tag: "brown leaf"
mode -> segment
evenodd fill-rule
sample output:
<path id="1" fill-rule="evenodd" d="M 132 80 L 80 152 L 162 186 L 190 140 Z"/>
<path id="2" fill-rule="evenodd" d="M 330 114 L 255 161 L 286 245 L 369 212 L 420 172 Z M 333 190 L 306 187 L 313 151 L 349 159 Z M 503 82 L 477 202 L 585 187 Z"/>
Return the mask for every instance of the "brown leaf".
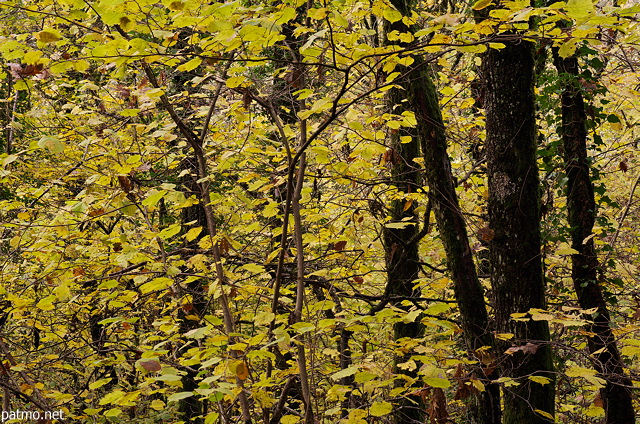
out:
<path id="1" fill-rule="evenodd" d="M 536 353 L 538 349 L 538 345 L 529 342 L 524 345 L 511 347 L 506 350 L 505 353 L 510 354 L 510 355 L 520 351 L 524 353 L 534 354 Z"/>
<path id="2" fill-rule="evenodd" d="M 122 175 L 118 175 L 117 178 L 120 186 L 123 190 L 126 193 L 132 192 L 131 191 L 133 187 L 132 183 L 128 176 Z"/>
<path id="3" fill-rule="evenodd" d="M 122 244 L 120 242 L 116 242 L 113 244 L 113 248 L 114 252 L 118 252 L 122 251 Z"/>
<path id="4" fill-rule="evenodd" d="M 241 380 L 245 380 L 248 376 L 249 374 L 247 365 L 243 362 L 240 362 L 236 367 L 236 376 Z"/>
<path id="5" fill-rule="evenodd" d="M 628 170 L 628 165 L 626 160 L 627 159 L 623 160 L 619 163 L 619 169 L 623 172 L 627 172 Z"/>
<path id="6" fill-rule="evenodd" d="M 478 392 L 478 391 L 470 382 L 460 381 L 458 385 L 458 388 L 454 396 L 454 400 L 461 400 L 466 399 L 472 395 Z"/>
<path id="7" fill-rule="evenodd" d="M 415 396 L 420 396 L 422 400 L 423 404 L 427 402 L 427 399 L 431 392 L 432 388 L 430 387 L 426 387 L 419 389 L 409 394 Z"/>
<path id="8" fill-rule="evenodd" d="M 603 400 L 601 396 L 601 391 L 599 390 L 596 394 L 596 395 L 593 401 L 593 406 L 601 408 L 603 408 L 604 405 Z"/>
<path id="9" fill-rule="evenodd" d="M 353 281 L 357 283 L 362 284 L 364 282 L 364 278 L 361 276 L 355 276 L 354 278 L 353 276 Z"/>
<path id="10" fill-rule="evenodd" d="M 231 246 L 228 240 L 224 237 L 220 240 L 219 246 L 220 254 L 223 255 L 223 256 L 228 254 L 230 250 Z"/>
<path id="11" fill-rule="evenodd" d="M 443 389 L 434 387 L 429 407 L 427 411 L 432 422 L 436 424 L 447 424 L 449 418 L 448 413 L 446 408 L 447 404 L 446 397 Z"/>
<path id="12" fill-rule="evenodd" d="M 100 209 L 94 209 L 89 212 L 89 216 L 92 217 L 96 217 L 104 214 L 105 212 L 106 211 L 102 208 L 98 208 Z"/>
<path id="13" fill-rule="evenodd" d="M 147 359 L 143 360 L 140 360 L 139 363 L 141 367 L 150 372 L 155 372 L 160 371 L 162 367 L 158 361 L 154 359 Z"/>
<path id="14" fill-rule="evenodd" d="M 337 251 L 341 251 L 345 249 L 347 242 L 348 241 L 339 241 L 335 243 L 334 242 L 333 249 Z"/>
<path id="15" fill-rule="evenodd" d="M 490 228 L 487 226 L 484 227 L 478 230 L 478 235 L 480 239 L 487 242 L 492 240 L 495 236 L 494 231 Z"/>

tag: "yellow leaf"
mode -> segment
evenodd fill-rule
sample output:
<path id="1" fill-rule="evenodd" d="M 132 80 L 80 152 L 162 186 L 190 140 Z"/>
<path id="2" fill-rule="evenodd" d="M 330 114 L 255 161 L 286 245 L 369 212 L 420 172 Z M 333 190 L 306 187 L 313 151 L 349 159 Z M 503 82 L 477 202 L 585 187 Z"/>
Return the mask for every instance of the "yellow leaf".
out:
<path id="1" fill-rule="evenodd" d="M 451 386 L 451 384 L 449 380 L 443 378 L 431 377 L 427 377 L 422 380 L 428 385 L 432 387 L 439 388 L 447 388 Z"/>
<path id="2" fill-rule="evenodd" d="M 195 58 L 177 67 L 178 72 L 179 71 L 185 71 L 187 72 L 192 70 L 199 66 L 202 62 L 202 59 L 198 57 Z"/>
<path id="3" fill-rule="evenodd" d="M 40 300 L 36 305 L 36 307 L 44 311 L 47 311 L 55 309 L 53 303 L 56 298 L 54 295 L 50 295 Z"/>
<path id="4" fill-rule="evenodd" d="M 568 16 L 573 19 L 583 19 L 587 17 L 594 12 L 594 8 L 593 3 L 589 0 L 568 0 L 566 8 Z"/>
<path id="5" fill-rule="evenodd" d="M 49 43 L 57 41 L 61 39 L 61 37 L 59 33 L 55 30 L 51 29 L 46 29 L 35 34 L 35 38 L 39 41 L 43 43 Z"/>
<path id="6" fill-rule="evenodd" d="M 371 406 L 369 410 L 369 414 L 373 416 L 378 417 L 386 415 L 392 412 L 393 408 L 392 404 L 388 402 L 384 401 L 374 402 Z"/>
<path id="7" fill-rule="evenodd" d="M 558 51 L 558 53 L 562 58 L 566 58 L 574 54 L 576 50 L 578 40 L 576 39 L 570 39 L 570 40 L 564 43 L 560 47 Z"/>
<path id="8" fill-rule="evenodd" d="M 529 376 L 528 379 L 537 383 L 544 385 L 549 384 L 551 381 L 551 379 L 542 376 L 532 375 L 533 376 Z"/>
<path id="9" fill-rule="evenodd" d="M 552 422 L 554 422 L 554 418 L 553 415 L 547 412 L 543 411 L 539 409 L 535 409 L 535 412 L 543 416 L 548 419 Z"/>
<path id="10" fill-rule="evenodd" d="M 390 22 L 396 22 L 402 19 L 402 14 L 398 11 L 394 9 L 390 8 L 386 8 L 383 12 L 383 14 L 384 18 L 388 20 Z"/>
<path id="11" fill-rule="evenodd" d="M 52 153 L 60 153 L 64 151 L 64 146 L 60 140 L 54 137 L 44 136 L 38 142 L 38 147 L 42 148 L 46 148 Z"/>
<path id="12" fill-rule="evenodd" d="M 192 241 L 201 233 L 202 229 L 202 227 L 197 227 L 189 230 L 184 236 L 188 242 Z"/>
<path id="13" fill-rule="evenodd" d="M 491 5 L 492 5 L 492 0 L 478 0 L 472 7 L 473 10 L 481 10 Z"/>
<path id="14" fill-rule="evenodd" d="M 566 255 L 579 254 L 580 252 L 575 249 L 571 248 L 567 243 L 561 243 L 556 251 L 557 254 L 562 255 Z"/>

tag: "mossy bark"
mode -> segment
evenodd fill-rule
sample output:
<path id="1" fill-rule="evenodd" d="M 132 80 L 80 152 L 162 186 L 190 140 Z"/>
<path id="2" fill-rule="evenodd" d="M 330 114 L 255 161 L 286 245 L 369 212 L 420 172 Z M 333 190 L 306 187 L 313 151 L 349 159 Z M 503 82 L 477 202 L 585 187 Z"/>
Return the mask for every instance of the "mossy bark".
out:
<path id="1" fill-rule="evenodd" d="M 488 203 L 489 227 L 494 232 L 490 245 L 491 281 L 494 294 L 495 321 L 498 333 L 514 333 L 513 345 L 528 347 L 506 356 L 502 362 L 502 375 L 514 378 L 520 385 L 504 388 L 503 424 L 549 423 L 547 416 L 554 414 L 555 387 L 548 321 L 516 320 L 510 315 L 517 313 L 527 313 L 533 308 L 545 309 L 546 305 L 541 259 L 540 216 L 534 90 L 534 63 L 532 43 L 524 40 L 513 40 L 513 34 L 504 37 L 502 50 L 490 49 L 482 60 L 482 75 L 485 83 L 486 137 L 486 151 L 489 198 Z M 548 384 L 541 384 L 528 379 L 531 375 L 549 378 Z"/>
<path id="2" fill-rule="evenodd" d="M 599 265 L 592 235 L 596 214 L 596 206 L 593 185 L 591 181 L 587 147 L 586 115 L 584 98 L 581 93 L 581 85 L 578 80 L 580 73 L 577 57 L 560 58 L 556 51 L 554 55 L 554 62 L 564 86 L 562 94 L 562 121 L 561 134 L 563 142 L 567 180 L 567 196 L 568 222 L 571 229 L 572 248 L 580 253 L 572 255 L 572 279 L 581 309 L 596 309 L 596 313 L 588 317 L 593 322 L 585 328 L 591 336 L 588 341 L 589 350 L 594 359 L 594 367 L 606 381 L 606 385 L 601 391 L 605 412 L 605 423 L 610 424 L 635 424 L 635 417 L 630 388 L 633 384 L 624 374 L 624 366 L 612 331 L 609 311 L 598 278 L 598 269 Z"/>
<path id="3" fill-rule="evenodd" d="M 405 128 L 403 134 L 412 136 L 411 143 L 393 143 L 393 179 L 397 186 L 406 193 L 416 192 L 421 186 L 421 175 L 413 159 L 421 155 L 424 159 L 424 173 L 437 224 L 447 257 L 447 266 L 454 284 L 454 291 L 460 312 L 465 343 L 472 356 L 479 354 L 478 349 L 482 347 L 492 347 L 494 342 L 489 326 L 489 317 L 484 301 L 484 293 L 478 278 L 469 243 L 466 225 L 458 203 L 447 147 L 445 131 L 436 88 L 425 62 L 420 56 L 415 56 L 413 64 L 409 67 L 398 69 L 404 73 L 394 82 L 402 89 L 389 90 L 390 113 L 399 114 L 406 110 L 413 111 L 417 121 L 416 128 Z M 418 233 L 417 224 L 400 230 L 385 230 L 385 239 L 388 253 L 394 255 L 387 260 L 389 273 L 388 286 L 394 295 L 416 296 L 411 281 L 418 276 Z M 479 362 L 484 366 L 477 370 L 474 376 L 484 380 L 486 390 L 476 396 L 470 409 L 470 418 L 474 423 L 491 424 L 500 422 L 500 395 L 498 386 L 489 382 L 495 377 L 491 358 L 493 353 L 491 348 L 488 354 Z M 404 202 L 396 202 L 392 207 L 392 219 L 417 222 L 418 218 L 411 206 L 407 208 Z M 415 337 L 422 332 L 418 323 L 396 325 L 396 339 L 403 337 Z M 409 1 L 394 0 L 393 5 L 406 16 L 410 15 L 413 4 Z M 412 32 L 401 20 L 389 26 L 388 31 Z M 411 413 L 410 406 L 405 406 L 406 411 L 400 411 L 396 415 L 398 422 L 409 422 L 402 415 Z M 424 419 L 415 410 L 414 420 Z"/>
<path id="4" fill-rule="evenodd" d="M 437 224 L 442 242 L 446 252 L 447 266 L 454 284 L 455 297 L 460 311 L 460 317 L 466 345 L 472 356 L 477 358 L 482 367 L 482 371 L 475 372 L 477 377 L 485 380 L 485 391 L 479 394 L 472 412 L 474 423 L 500 423 L 500 395 L 498 386 L 487 381 L 496 378 L 493 347 L 494 341 L 489 324 L 489 318 L 484 299 L 484 291 L 479 281 L 470 246 L 465 221 L 460 208 L 455 188 L 447 147 L 445 130 L 436 90 L 428 70 L 422 68 L 415 77 L 410 78 L 409 101 L 415 111 L 418 132 L 422 147 L 427 182 Z M 477 349 L 490 347 L 484 355 Z"/>

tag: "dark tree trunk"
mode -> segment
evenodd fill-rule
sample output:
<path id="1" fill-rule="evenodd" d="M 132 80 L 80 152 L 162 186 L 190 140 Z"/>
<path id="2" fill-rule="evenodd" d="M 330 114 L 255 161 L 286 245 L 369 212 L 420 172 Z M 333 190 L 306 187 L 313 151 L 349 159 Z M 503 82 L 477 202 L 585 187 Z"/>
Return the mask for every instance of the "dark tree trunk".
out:
<path id="1" fill-rule="evenodd" d="M 465 342 L 472 355 L 479 354 L 478 349 L 484 346 L 493 346 L 493 337 L 489 328 L 489 319 L 484 300 L 484 293 L 478 278 L 469 243 L 465 222 L 459 207 L 449 158 L 446 151 L 446 137 L 436 89 L 421 57 L 415 55 L 412 67 L 400 69 L 405 74 L 395 81 L 403 90 L 393 89 L 389 91 L 389 103 L 392 113 L 400 114 L 404 108 L 414 112 L 418 125 L 406 132 L 414 138 L 410 143 L 394 143 L 392 154 L 388 155 L 393 161 L 392 177 L 397 186 L 406 193 L 415 192 L 421 185 L 421 179 L 413 161 L 420 153 L 422 147 L 427 184 L 441 238 L 446 252 L 448 269 L 453 280 L 456 299 L 459 306 Z M 387 248 L 388 285 L 389 295 L 416 296 L 411 281 L 418 277 L 418 244 L 420 237 L 417 224 L 403 229 L 385 229 L 385 244 Z M 500 395 L 498 385 L 486 383 L 486 390 L 478 395 L 470 409 L 470 418 L 474 423 L 491 424 L 500 422 Z M 413 208 L 400 201 L 391 205 L 392 220 L 408 219 L 417 223 L 418 219 Z M 396 339 L 403 337 L 416 337 L 422 333 L 418 323 L 396 325 Z M 406 405 L 405 410 L 396 414 L 398 422 L 406 422 L 403 413 L 417 421 L 425 418 L 415 410 Z M 477 370 L 476 377 L 485 380 L 495 378 L 491 370 L 493 365 L 485 357 L 485 370 Z M 413 5 L 410 1 L 394 0 L 393 5 L 406 16 L 410 16 Z M 412 32 L 401 20 L 391 25 L 388 31 Z"/>
<path id="2" fill-rule="evenodd" d="M 587 327 L 588 334 L 593 334 L 588 341 L 589 350 L 594 359 L 595 368 L 607 382 L 601 392 L 606 416 L 605 420 L 607 424 L 635 424 L 635 417 L 630 388 L 632 383 L 624 374 L 624 367 L 610 325 L 610 316 L 602 289 L 598 282 L 598 261 L 592 234 L 596 213 L 596 207 L 587 154 L 587 139 L 585 106 L 578 80 L 580 73 L 578 62 L 575 56 L 563 59 L 554 50 L 554 61 L 561 79 L 565 81 L 562 96 L 562 123 L 561 134 L 563 142 L 567 179 L 567 194 L 568 222 L 571 229 L 572 248 L 580 253 L 572 255 L 572 279 L 581 309 L 596 309 L 596 313 L 589 317 L 594 322 Z"/>
<path id="3" fill-rule="evenodd" d="M 208 235 L 205 211 L 201 203 L 203 199 L 200 186 L 197 182 L 198 178 L 198 167 L 196 158 L 192 156 L 186 156 L 181 163 L 181 169 L 189 172 L 182 177 L 182 186 L 186 197 L 194 195 L 201 202 L 183 209 L 182 218 L 183 225 L 191 221 L 194 227 L 201 226 L 202 230 L 198 237 L 191 241 L 186 247 L 197 248 L 198 242 Z M 191 296 L 191 304 L 180 309 L 179 314 L 180 320 L 180 333 L 184 334 L 193 329 L 201 326 L 199 320 L 188 319 L 188 315 L 199 317 L 203 317 L 207 303 L 207 292 L 201 280 L 197 280 L 184 285 L 182 295 Z M 197 396 L 192 396 L 179 401 L 178 409 L 182 419 L 188 423 L 203 424 L 205 411 L 203 402 L 199 400 Z M 182 378 L 182 390 L 186 392 L 198 389 L 197 373 L 197 366 L 192 366 Z"/>
<path id="4" fill-rule="evenodd" d="M 418 237 L 418 218 L 415 205 L 406 199 L 391 200 L 389 207 L 390 223 L 403 225 L 402 229 L 386 226 L 383 231 L 387 275 L 386 298 L 395 297 L 420 297 L 420 290 L 414 289 L 414 282 L 418 277 L 419 272 Z M 412 160 L 419 157 L 419 146 L 417 137 L 408 143 L 399 143 L 399 133 L 393 139 L 387 155 L 391 170 L 391 180 L 399 192 L 407 194 L 413 193 L 420 184 L 420 177 L 417 164 Z M 395 423 L 424 423 L 425 413 L 420 397 L 416 396 L 412 400 L 403 399 L 395 410 Z M 399 322 L 394 325 L 394 341 L 406 338 L 417 338 L 423 336 L 423 326 L 418 318 L 411 322 Z M 403 107 L 401 102 L 405 95 L 404 90 L 394 89 L 389 90 L 388 104 L 392 113 L 401 113 L 394 106 Z M 417 372 L 396 369 L 396 373 L 402 373 L 413 379 L 418 379 Z M 405 362 L 410 354 L 396 358 L 396 362 Z M 396 306 L 406 309 L 399 301 Z"/>
<path id="5" fill-rule="evenodd" d="M 417 75 L 410 75 L 409 102 L 415 111 L 419 136 L 422 146 L 426 176 L 436 221 L 445 250 L 447 259 L 447 266 L 454 284 L 454 290 L 459 309 L 466 344 L 472 355 L 477 357 L 483 369 L 476 377 L 494 379 L 498 377 L 493 372 L 494 364 L 478 351 L 481 347 L 493 347 L 494 341 L 489 325 L 489 317 L 484 301 L 484 292 L 478 278 L 470 246 L 465 222 L 460 209 L 457 197 L 449 158 L 447 154 L 446 136 L 436 90 L 427 69 L 419 69 Z M 499 387 L 494 384 L 486 384 L 486 390 L 480 394 L 473 416 L 474 422 L 483 423 L 500 423 L 500 400 Z"/>
<path id="6" fill-rule="evenodd" d="M 488 203 L 489 227 L 494 232 L 490 245 L 491 279 L 494 296 L 496 326 L 499 333 L 513 333 L 516 346 L 531 345 L 504 358 L 502 370 L 504 376 L 515 378 L 520 385 L 505 387 L 503 420 L 505 424 L 526 424 L 549 423 L 548 419 L 537 411 L 553 416 L 555 389 L 551 349 L 548 343 L 550 337 L 548 323 L 544 321 L 517 321 L 512 318 L 512 313 L 526 313 L 532 308 L 546 308 L 545 287 L 542 273 L 540 227 L 539 186 L 537 162 L 536 129 L 534 114 L 534 64 L 532 44 L 524 40 L 511 41 L 511 34 L 502 42 L 507 46 L 500 50 L 490 49 L 483 58 L 482 75 L 484 79 L 487 141 L 486 149 L 489 198 Z M 527 379 L 532 374 L 550 379 L 545 385 Z"/>

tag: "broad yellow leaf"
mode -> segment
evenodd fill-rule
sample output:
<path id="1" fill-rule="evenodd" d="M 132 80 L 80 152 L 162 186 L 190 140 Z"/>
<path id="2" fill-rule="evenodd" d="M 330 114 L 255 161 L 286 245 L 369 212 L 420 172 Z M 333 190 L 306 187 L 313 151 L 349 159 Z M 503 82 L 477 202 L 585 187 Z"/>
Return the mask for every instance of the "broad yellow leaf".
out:
<path id="1" fill-rule="evenodd" d="M 473 10 L 481 10 L 491 5 L 492 5 L 492 0 L 478 0 L 472 7 Z"/>
<path id="2" fill-rule="evenodd" d="M 386 415 L 392 412 L 393 408 L 392 404 L 388 402 L 384 401 L 374 402 L 369 409 L 369 414 L 373 416 L 378 417 Z"/>

